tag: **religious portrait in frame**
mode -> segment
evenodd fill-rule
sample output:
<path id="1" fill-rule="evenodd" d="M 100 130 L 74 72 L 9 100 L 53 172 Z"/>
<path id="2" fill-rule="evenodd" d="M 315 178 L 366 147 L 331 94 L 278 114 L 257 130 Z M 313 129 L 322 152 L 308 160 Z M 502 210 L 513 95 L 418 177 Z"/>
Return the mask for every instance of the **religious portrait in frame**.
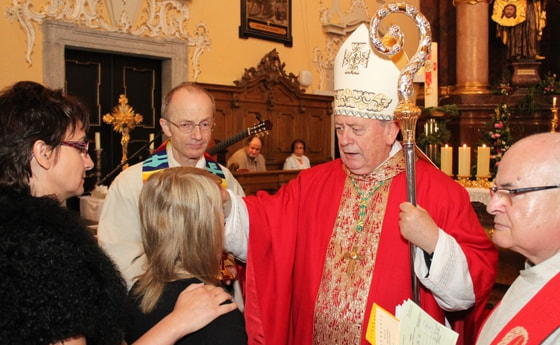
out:
<path id="1" fill-rule="evenodd" d="M 241 24 L 239 28 L 239 38 L 246 38 L 253 37 L 283 43 L 285 46 L 292 47 L 291 14 L 291 4 L 292 0 L 241 0 Z"/>

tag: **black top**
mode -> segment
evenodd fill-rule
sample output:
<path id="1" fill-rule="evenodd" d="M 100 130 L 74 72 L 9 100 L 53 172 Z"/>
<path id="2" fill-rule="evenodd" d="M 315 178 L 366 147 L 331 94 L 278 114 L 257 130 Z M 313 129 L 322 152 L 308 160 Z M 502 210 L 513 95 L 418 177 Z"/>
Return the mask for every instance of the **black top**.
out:
<path id="1" fill-rule="evenodd" d="M 20 192 L 0 186 L 0 344 L 52 344 L 74 336 L 85 335 L 88 344 L 105 345 L 117 345 L 122 344 L 125 317 L 126 285 L 112 262 L 98 245 L 96 240 L 76 215 L 60 206 L 60 201 L 50 197 L 34 197 L 25 192 Z"/>
<path id="2" fill-rule="evenodd" d="M 154 310 L 147 314 L 143 314 L 139 308 L 139 299 L 130 293 L 127 307 L 128 317 L 125 340 L 130 345 L 173 310 L 177 299 L 180 293 L 191 284 L 201 283 L 198 279 L 194 278 L 175 281 L 165 284 L 163 293 Z M 180 339 L 176 344 L 182 345 L 187 344 L 229 344 L 234 345 L 247 344 L 247 338 L 243 314 L 237 309 L 219 317 L 203 328 Z M 135 285 L 130 291 L 134 291 Z"/>

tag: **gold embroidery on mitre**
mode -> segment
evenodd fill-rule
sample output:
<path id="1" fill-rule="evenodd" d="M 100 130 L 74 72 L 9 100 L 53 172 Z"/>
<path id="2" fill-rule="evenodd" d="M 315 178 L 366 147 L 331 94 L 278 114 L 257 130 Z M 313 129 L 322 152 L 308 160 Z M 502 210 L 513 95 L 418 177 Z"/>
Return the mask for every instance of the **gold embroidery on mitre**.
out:
<path id="1" fill-rule="evenodd" d="M 393 118 L 392 114 L 384 115 L 380 113 L 391 105 L 392 99 L 388 98 L 384 94 L 359 90 L 352 90 L 347 88 L 345 89 L 335 91 L 335 106 L 338 110 L 339 115 L 348 115 L 366 118 L 373 118 L 381 120 L 392 120 Z M 372 116 L 372 112 L 376 112 L 376 114 Z"/>
<path id="2" fill-rule="evenodd" d="M 365 68 L 367 68 L 369 58 L 371 51 L 367 49 L 362 49 L 367 44 L 363 42 L 352 42 L 352 51 L 345 50 L 344 57 L 342 63 L 342 67 L 347 66 L 344 73 L 347 74 L 359 74 L 359 66 L 361 65 Z"/>
<path id="3" fill-rule="evenodd" d="M 529 335 L 527 331 L 524 327 L 518 326 L 509 331 L 500 341 L 497 345 L 525 345 L 528 343 Z"/>

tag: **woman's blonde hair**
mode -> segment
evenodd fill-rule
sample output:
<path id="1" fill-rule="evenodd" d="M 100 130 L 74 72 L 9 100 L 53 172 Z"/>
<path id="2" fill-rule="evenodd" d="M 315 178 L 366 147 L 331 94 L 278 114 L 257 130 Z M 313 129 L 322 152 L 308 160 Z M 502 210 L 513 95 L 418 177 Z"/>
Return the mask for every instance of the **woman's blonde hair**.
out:
<path id="1" fill-rule="evenodd" d="M 195 277 L 206 283 L 216 284 L 221 256 L 224 244 L 224 229 L 223 206 L 220 188 L 221 179 L 205 170 L 189 167 L 174 167 L 154 174 L 148 178 L 141 191 L 139 206 L 143 244 L 147 258 L 147 269 L 139 278 L 134 294 L 142 299 L 140 306 L 144 313 L 152 311 L 162 294 L 165 283 L 189 277 Z"/>

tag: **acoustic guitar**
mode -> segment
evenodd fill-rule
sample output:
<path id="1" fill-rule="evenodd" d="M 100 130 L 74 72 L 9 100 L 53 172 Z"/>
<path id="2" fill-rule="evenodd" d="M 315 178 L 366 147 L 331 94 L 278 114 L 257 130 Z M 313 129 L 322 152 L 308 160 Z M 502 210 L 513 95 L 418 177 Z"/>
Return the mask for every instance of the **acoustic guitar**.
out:
<path id="1" fill-rule="evenodd" d="M 250 136 L 254 135 L 261 136 L 268 135 L 273 125 L 269 120 L 264 120 L 236 134 L 231 137 L 224 140 L 207 149 L 207 153 L 212 156 L 223 151 L 228 147 Z"/>

